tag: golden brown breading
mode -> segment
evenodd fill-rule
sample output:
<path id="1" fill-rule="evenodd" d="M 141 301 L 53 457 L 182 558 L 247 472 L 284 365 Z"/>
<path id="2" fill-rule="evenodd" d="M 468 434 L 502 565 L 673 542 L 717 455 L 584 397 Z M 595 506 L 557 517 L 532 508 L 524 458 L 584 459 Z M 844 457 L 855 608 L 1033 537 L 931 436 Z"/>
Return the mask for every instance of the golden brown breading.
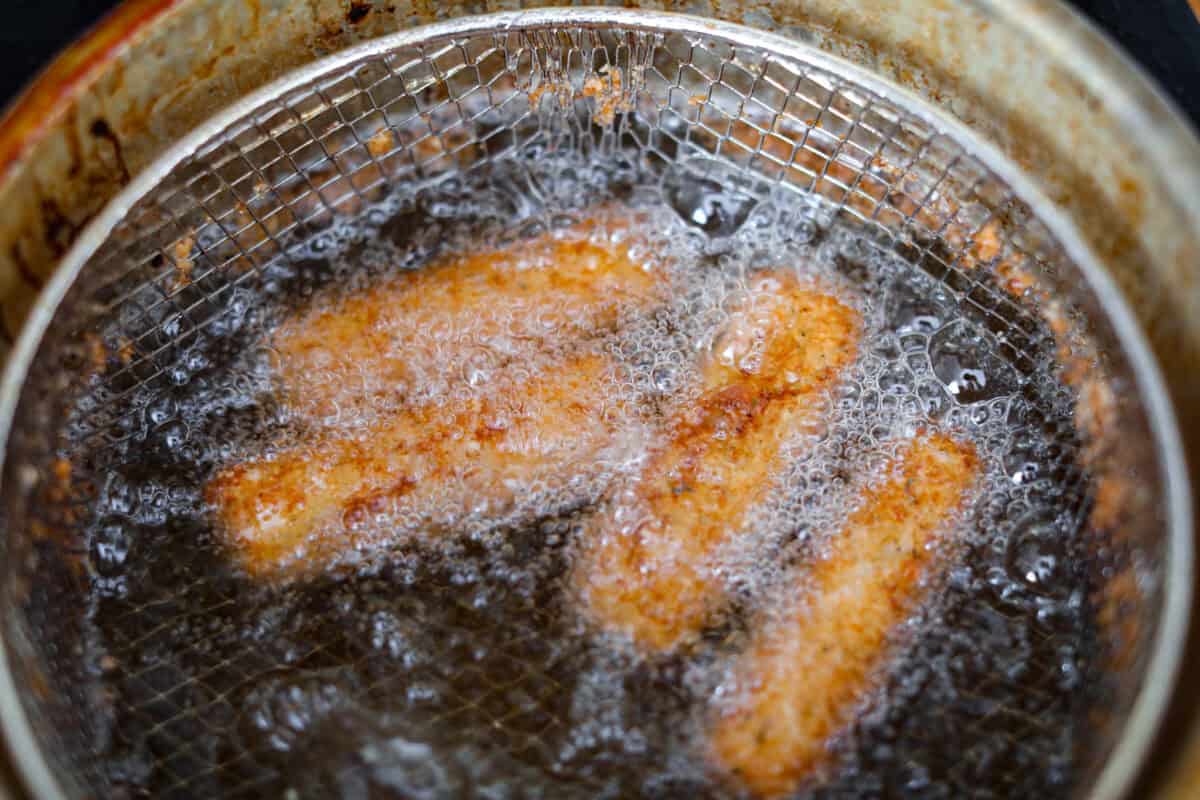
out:
<path id="1" fill-rule="evenodd" d="M 669 650 L 697 634 L 721 592 L 710 563 L 717 550 L 737 532 L 747 511 L 767 490 L 783 444 L 800 430 L 820 423 L 821 397 L 855 355 L 860 321 L 857 313 L 834 298 L 800 285 L 794 276 L 780 272 L 758 277 L 746 304 L 735 312 L 715 342 L 702 371 L 703 391 L 699 399 L 681 409 L 671 424 L 664 445 L 654 454 L 635 482 L 620 493 L 587 533 L 575 582 L 588 615 L 601 627 L 626 634 L 646 649 Z"/>
<path id="2" fill-rule="evenodd" d="M 785 602 L 778 616 L 764 623 L 735 669 L 740 689 L 745 692 L 734 707 L 718 717 L 710 734 L 713 759 L 758 796 L 771 797 L 794 792 L 825 757 L 828 739 L 849 721 L 848 716 L 878 674 L 890 631 L 910 613 L 920 594 L 922 572 L 938 551 L 939 534 L 951 535 L 955 526 L 947 524 L 978 477 L 979 465 L 973 445 L 940 433 L 920 436 L 909 446 L 888 478 L 866 492 L 863 501 L 831 544 L 832 554 L 814 566 Z"/>
<path id="3" fill-rule="evenodd" d="M 663 274 L 630 258 L 628 246 L 593 240 L 593 233 L 613 234 L 618 228 L 595 218 L 566 231 L 516 243 L 506 248 L 446 257 L 426 267 L 394 277 L 331 308 L 322 306 L 284 322 L 272 338 L 276 370 L 288 405 L 306 416 L 328 417 L 343 412 L 361 412 L 363 403 L 376 410 L 400 408 L 416 387 L 430 383 L 468 383 L 482 373 L 582 335 L 615 325 L 621 310 L 646 306 L 662 297 Z"/>
<path id="4" fill-rule="evenodd" d="M 398 412 L 355 436 L 330 434 L 267 459 L 237 465 L 220 472 L 208 486 L 207 498 L 216 508 L 219 529 L 249 574 L 295 574 L 314 571 L 356 548 L 396 535 L 398 517 L 416 521 L 436 507 L 458 518 L 486 503 L 488 514 L 502 514 L 536 482 L 559 483 L 564 472 L 585 473 L 603 448 L 611 444 L 620 428 L 624 408 L 615 398 L 608 360 L 591 354 L 568 358 L 531 379 L 513 376 L 485 394 L 433 403 Z M 379 513 L 390 519 L 383 534 L 365 523 Z"/>

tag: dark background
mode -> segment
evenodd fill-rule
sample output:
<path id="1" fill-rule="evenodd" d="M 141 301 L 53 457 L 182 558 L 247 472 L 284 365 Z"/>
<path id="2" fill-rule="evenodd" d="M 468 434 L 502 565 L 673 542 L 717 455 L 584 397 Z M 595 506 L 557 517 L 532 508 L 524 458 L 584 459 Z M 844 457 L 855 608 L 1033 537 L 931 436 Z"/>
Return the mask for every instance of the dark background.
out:
<path id="1" fill-rule="evenodd" d="M 1122 44 L 1175 98 L 1196 124 L 1200 126 L 1200 24 L 1185 0 L 1070 0 L 1073 4 L 1098 23 Z M 61 49 L 91 26 L 108 10 L 117 5 L 117 0 L 0 0 L 5 9 L 5 22 L 0 28 L 0 104 L 5 104 Z"/>

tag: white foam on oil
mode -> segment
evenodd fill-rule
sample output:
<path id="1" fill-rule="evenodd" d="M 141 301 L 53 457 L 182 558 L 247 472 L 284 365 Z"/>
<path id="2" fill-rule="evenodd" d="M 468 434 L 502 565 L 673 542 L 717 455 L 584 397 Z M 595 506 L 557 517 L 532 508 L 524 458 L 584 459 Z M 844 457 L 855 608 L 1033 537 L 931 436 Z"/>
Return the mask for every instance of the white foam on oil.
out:
<path id="1" fill-rule="evenodd" d="M 307 416 L 288 405 L 247 407 L 246 393 L 272 397 L 271 353 L 254 348 L 188 402 L 147 401 L 144 439 L 199 464 L 228 464 L 294 448 L 316 436 L 356 436 L 369 446 L 372 426 L 400 409 L 509 392 L 552 371 L 573 347 L 604 355 L 612 366 L 601 414 L 619 417 L 621 433 L 584 465 L 504 486 L 502 504 L 482 492 L 464 505 L 462 490 L 430 491 L 417 507 L 397 503 L 355 523 L 366 530 L 341 563 L 354 568 L 319 611 L 308 611 L 302 584 L 263 601 L 255 641 L 270 642 L 284 672 L 241 691 L 246 708 L 236 737 L 260 737 L 271 750 L 270 765 L 320 772 L 313 784 L 354 796 L 416 780 L 418 761 L 430 797 L 468 787 L 494 787 L 494 796 L 557 796 L 726 794 L 703 760 L 705 718 L 747 628 L 806 561 L 821 557 L 856 502 L 858 488 L 922 429 L 948 430 L 976 444 L 984 475 L 961 524 L 979 562 L 954 567 L 947 581 L 969 597 L 996 597 L 1011 613 L 1008 633 L 964 630 L 972 645 L 1008 664 L 1009 638 L 1052 617 L 1079 617 L 1079 584 L 1066 561 L 1072 477 L 1054 471 L 1072 455 L 1047 420 L 1070 420 L 1070 398 L 1049 366 L 1023 375 L 1004 357 L 1003 343 L 943 284 L 835 221 L 824 207 L 793 195 L 758 196 L 674 173 L 626 186 L 600 163 L 557 155 L 537 165 L 549 204 L 531 202 L 515 180 L 447 183 L 419 199 L 398 192 L 360 219 L 336 223 L 267 271 L 269 305 L 226 325 L 240 336 L 267 342 L 273 325 L 315 302 L 331 305 L 440 255 L 521 244 L 550 230 L 564 236 L 581 219 L 609 214 L 622 225 L 595 225 L 587 235 L 604 245 L 622 246 L 666 287 L 661 303 L 621 310 L 615 324 L 579 335 L 571 320 L 539 315 L 535 305 L 495 306 L 470 319 L 430 316 L 417 327 L 418 344 L 398 339 L 385 358 L 406 362 L 405 384 L 381 383 L 377 371 L 334 358 L 309 380 L 313 391 L 344 399 L 331 415 Z M 573 604 L 568 579 L 575 540 L 618 488 L 635 482 L 673 412 L 699 396 L 699 363 L 721 345 L 721 332 L 764 270 L 784 270 L 832 294 L 862 316 L 858 356 L 825 397 L 825 423 L 796 436 L 777 463 L 767 497 L 746 512 L 739 534 L 711 568 L 731 600 L 699 645 L 675 659 L 652 657 L 589 627 Z M 127 590 L 132 531 L 166 524 L 168 516 L 203 517 L 202 498 L 177 486 L 117 477 L 105 489 L 110 521 L 95 545 L 114 595 Z M 860 757 L 874 763 L 904 745 L 883 721 L 892 696 L 906 697 L 903 669 L 864 699 Z M 349 655 L 337 668 L 302 667 L 306 630 L 343 626 Z M 223 437 L 187 423 L 190 409 L 219 407 Z M 911 625 L 923 632 L 953 625 L 932 601 Z M 958 652 L 948 646 L 929 657 L 950 676 Z M 1077 648 L 1062 653 L 1062 672 L 1077 668 Z M 950 693 L 937 701 L 952 706 L 967 696 Z M 389 687 L 387 697 L 369 689 L 375 679 Z M 357 776 L 337 785 L 338 769 Z M 517 259 L 514 270 L 540 268 Z M 555 442 L 524 442 L 532 450 Z"/>

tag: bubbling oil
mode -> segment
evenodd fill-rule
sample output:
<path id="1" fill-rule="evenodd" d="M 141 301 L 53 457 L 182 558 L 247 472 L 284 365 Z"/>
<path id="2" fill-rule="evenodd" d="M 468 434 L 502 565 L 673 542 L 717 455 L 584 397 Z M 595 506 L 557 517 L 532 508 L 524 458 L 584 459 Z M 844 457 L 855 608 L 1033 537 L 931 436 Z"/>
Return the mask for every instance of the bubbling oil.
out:
<path id="1" fill-rule="evenodd" d="M 237 286 L 210 325 L 174 351 L 166 383 L 141 386 L 123 399 L 123 437 L 90 462 L 102 492 L 89 534 L 95 599 L 93 648 L 111 712 L 97 744 L 103 782 L 112 796 L 159 792 L 167 796 L 402 797 L 741 797 L 705 759 L 706 724 L 757 610 L 827 548 L 862 489 L 920 429 L 947 429 L 975 443 L 984 471 L 963 518 L 965 552 L 932 581 L 929 601 L 899 625 L 887 668 L 830 747 L 833 756 L 802 792 L 815 797 L 1068 796 L 1091 642 L 1070 393 L 1059 381 L 1049 353 L 1028 353 L 1035 369 L 1014 368 L 1001 334 L 946 285 L 802 195 L 732 184 L 704 162 L 645 171 L 615 159 L 540 152 L 415 191 L 400 188 L 376 206 L 301 238 L 252 285 Z M 629 410 L 628 434 L 581 482 L 563 474 L 512 488 L 520 500 L 498 511 L 483 499 L 464 510 L 451 492 L 412 519 L 402 511 L 372 519 L 375 546 L 353 552 L 328 573 L 284 584 L 250 578 L 230 559 L 203 490 L 217 469 L 302 443 L 316 431 L 370 432 L 370 413 L 305 418 L 279 398 L 271 367 L 270 330 L 314 303 L 330 304 L 445 254 L 519 243 L 597 215 L 638 220 L 620 242 L 668 287 L 662 304 L 623 314 L 610 329 L 591 331 L 578 346 L 612 361 L 612 404 Z M 862 316 L 862 336 L 856 360 L 825 398 L 824 424 L 789 441 L 765 499 L 748 511 L 718 570 L 730 600 L 693 648 L 655 657 L 587 625 L 568 580 L 578 544 L 611 487 L 635 478 L 666 415 L 699 393 L 699 362 L 719 347 L 722 326 L 763 270 L 783 270 L 836 296 Z M 503 309 L 487 311 L 498 333 L 454 374 L 421 371 L 402 402 L 435 402 L 487 392 L 510 374 L 537 376 L 554 366 L 555 348 L 526 346 L 534 320 L 503 317 Z M 461 319 L 434 319 L 420 359 L 431 366 L 462 342 Z M 337 364 L 316 380 L 332 392 L 373 379 Z M 388 535 L 444 521 L 437 536 Z"/>

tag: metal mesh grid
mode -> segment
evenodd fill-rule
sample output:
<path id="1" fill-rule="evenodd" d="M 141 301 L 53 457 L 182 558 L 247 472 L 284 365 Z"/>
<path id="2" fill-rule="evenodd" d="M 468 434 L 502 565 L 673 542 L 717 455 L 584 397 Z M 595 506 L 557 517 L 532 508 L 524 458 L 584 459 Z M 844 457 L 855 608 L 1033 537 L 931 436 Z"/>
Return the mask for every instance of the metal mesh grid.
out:
<path id="1" fill-rule="evenodd" d="M 429 185 L 494 167 L 540 141 L 586 150 L 633 149 L 646 167 L 685 166 L 753 193 L 784 187 L 822 197 L 833 210 L 935 277 L 992 332 L 1003 335 L 1003 353 L 1018 370 L 1030 371 L 1056 352 L 1058 343 L 1021 295 L 1034 277 L 1049 284 L 1069 283 L 1074 271 L 1032 211 L 958 140 L 923 117 L 829 70 L 709 35 L 676 31 L 562 26 L 426 39 L 337 69 L 264 104 L 188 157 L 126 216 L 81 277 L 68 308 L 86 311 L 60 334 L 85 371 L 103 372 L 103 388 L 82 417 L 66 414 L 79 447 L 97 464 L 142 424 L 124 400 L 187 379 L 188 344 L 223 315 L 236 291 L 261 288 L 267 264 L 292 258 L 334 220 L 366 210 L 397 184 Z M 157 768 L 178 777 L 163 786 L 168 795 L 254 793 L 255 784 L 214 783 L 196 728 L 226 723 L 238 686 L 206 683 L 206 675 L 229 671 L 229 657 L 203 623 L 244 603 L 244 588 L 218 582 L 198 564 L 194 585 L 162 587 L 161 597 L 134 605 L 126 613 L 146 621 L 142 636 L 151 639 L 167 628 L 196 628 L 193 655 L 198 664 L 219 655 L 211 670 L 183 677 L 154 662 L 124 679 L 132 714 L 148 714 L 151 729 L 162 734 Z M 51 691 L 30 709 L 48 742 L 66 736 L 51 750 L 63 774 L 106 795 L 121 788 L 109 772 L 102 777 L 88 750 L 63 733 L 54 693 L 80 676 L 62 665 L 64 648 L 43 640 L 40 657 Z M 44 437 L 16 441 L 17 462 L 44 470 L 61 451 L 60 422 L 51 414 L 34 425 Z M 1036 691 L 1027 710 L 1001 708 L 978 723 L 1021 742 L 1013 726 L 1038 726 Z M 513 686 L 489 686 L 483 671 L 461 708 L 486 714 Z M 244 647 L 236 670 L 251 684 L 279 668 L 272 660 Z M 514 681 L 534 693 L 553 676 L 525 673 L 521 654 L 529 639 L 511 640 Z M 46 560 L 80 561 L 79 544 L 56 542 L 34 565 L 18 558 L 30 575 L 45 575 Z M 1064 463 L 1075 475 L 1063 506 L 1075 509 L 1079 525 L 1090 508 L 1084 471 Z M 319 676 L 322 652 L 357 646 L 324 632 L 299 659 Z M 497 712 L 495 727 L 515 739 L 509 755 L 540 739 Z M 25 609 L 16 630 L 28 630 L 32 598 L 17 592 L 8 607 Z M 33 538 L 8 542 L 9 554 L 41 551 Z M 364 698 L 388 693 L 385 677 L 362 688 Z M 33 518 L 35 503 L 10 507 L 10 518 Z M 164 716 L 154 705 L 170 696 L 180 711 Z M 239 765 L 216 758 L 220 772 L 236 776 Z M 100 708 L 112 700 L 101 691 L 87 703 Z M 100 574 L 85 556 L 79 571 Z M 50 608 L 70 600 L 39 599 Z"/>

